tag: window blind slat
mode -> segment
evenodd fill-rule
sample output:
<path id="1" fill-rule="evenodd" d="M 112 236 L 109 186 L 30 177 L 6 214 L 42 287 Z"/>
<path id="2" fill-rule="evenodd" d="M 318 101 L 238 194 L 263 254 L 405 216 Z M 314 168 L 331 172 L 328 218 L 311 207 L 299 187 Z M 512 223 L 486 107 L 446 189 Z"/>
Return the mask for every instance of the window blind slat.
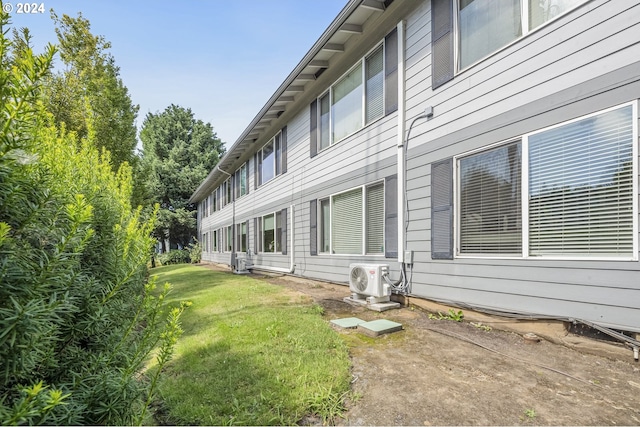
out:
<path id="1" fill-rule="evenodd" d="M 516 142 L 461 159 L 460 164 L 461 191 L 460 196 L 461 211 L 460 226 L 460 254 L 519 254 L 522 250 L 521 189 L 521 143 Z"/>
<path id="2" fill-rule="evenodd" d="M 362 230 L 363 226 L 362 221 L 362 189 L 360 188 L 353 191 L 337 195 L 332 198 L 332 249 L 334 254 L 362 254 Z"/>
<path id="3" fill-rule="evenodd" d="M 366 254 L 373 254 L 384 253 L 384 223 L 385 219 L 384 206 L 384 185 L 381 183 L 366 188 Z"/>
<path id="4" fill-rule="evenodd" d="M 529 136 L 529 226 L 530 256 L 555 255 L 609 255 L 614 256 L 631 255 L 633 250 L 633 190 L 632 153 L 633 135 L 631 106 L 625 107 Z"/>
<path id="5" fill-rule="evenodd" d="M 366 116 L 366 124 L 384 115 L 384 85 L 383 62 L 383 47 L 381 46 L 366 59 L 365 62 L 366 86 L 365 84 Z"/>

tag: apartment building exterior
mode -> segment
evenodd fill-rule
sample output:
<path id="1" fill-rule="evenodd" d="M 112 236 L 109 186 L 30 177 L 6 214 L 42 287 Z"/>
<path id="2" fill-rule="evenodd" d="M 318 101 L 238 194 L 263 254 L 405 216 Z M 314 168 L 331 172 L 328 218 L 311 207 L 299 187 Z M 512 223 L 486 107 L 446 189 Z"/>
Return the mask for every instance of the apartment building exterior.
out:
<path id="1" fill-rule="evenodd" d="M 640 95 L 640 4 L 615 0 L 350 0 L 194 193 L 190 201 L 198 204 L 198 230 L 205 261 L 280 272 L 348 284 L 351 263 L 387 264 L 393 279 L 402 278 L 409 295 L 486 310 L 562 319 L 580 319 L 615 329 L 640 332 L 640 270 L 638 240 L 638 99 Z"/>

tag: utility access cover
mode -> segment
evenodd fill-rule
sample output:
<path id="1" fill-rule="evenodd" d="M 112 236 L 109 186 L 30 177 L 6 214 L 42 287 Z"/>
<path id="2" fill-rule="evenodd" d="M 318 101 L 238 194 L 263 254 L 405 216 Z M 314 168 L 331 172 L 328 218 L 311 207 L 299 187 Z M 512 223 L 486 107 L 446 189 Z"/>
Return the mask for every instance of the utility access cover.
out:
<path id="1" fill-rule="evenodd" d="M 343 329 L 354 329 L 360 324 L 365 323 L 365 321 L 361 319 L 353 317 L 348 317 L 350 318 L 346 318 L 331 320 L 330 322 L 331 324 Z"/>
<path id="2" fill-rule="evenodd" d="M 366 322 L 362 323 L 357 326 L 357 330 L 369 336 L 375 337 L 381 335 L 398 331 L 402 330 L 402 324 L 384 319 L 373 320 L 375 321 Z"/>

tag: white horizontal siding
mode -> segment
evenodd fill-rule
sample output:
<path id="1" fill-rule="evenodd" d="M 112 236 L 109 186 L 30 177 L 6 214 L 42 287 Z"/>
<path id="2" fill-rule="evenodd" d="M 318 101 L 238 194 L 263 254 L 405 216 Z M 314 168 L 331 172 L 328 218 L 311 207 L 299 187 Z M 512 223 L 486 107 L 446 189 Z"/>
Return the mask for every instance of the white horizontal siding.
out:
<path id="1" fill-rule="evenodd" d="M 620 328 L 640 331 L 640 262 L 630 262 L 529 259 L 458 258 L 454 260 L 431 260 L 431 162 L 449 157 L 537 129 L 637 97 L 622 87 L 628 81 L 639 80 L 638 74 L 628 70 L 640 59 L 640 6 L 631 2 L 594 0 L 515 42 L 510 46 L 461 73 L 434 92 L 431 88 L 431 1 L 415 1 L 415 10 L 406 17 L 405 70 L 407 125 L 429 105 L 434 107 L 434 118 L 417 123 L 408 144 L 407 175 L 407 194 L 409 210 L 407 245 L 414 253 L 412 293 L 419 296 L 508 311 L 580 318 Z M 321 197 L 394 174 L 397 137 L 397 113 L 379 120 L 312 158 L 309 154 L 309 105 L 299 110 L 288 122 L 288 172 L 255 190 L 253 185 L 254 171 L 250 161 L 250 193 L 235 203 L 236 218 L 243 220 L 295 205 L 293 249 L 297 275 L 342 283 L 348 282 L 348 264 L 355 262 L 389 263 L 393 279 L 399 274 L 396 260 L 370 256 L 309 255 L 309 200 Z M 202 232 L 231 223 L 231 205 L 202 220 Z M 255 264 L 288 267 L 289 255 L 257 254 L 251 258 Z M 250 220 L 249 246 L 253 251 L 254 223 Z M 212 254 L 218 263 L 229 259 L 229 254 Z M 596 99 L 602 100 L 609 105 L 600 106 Z"/>

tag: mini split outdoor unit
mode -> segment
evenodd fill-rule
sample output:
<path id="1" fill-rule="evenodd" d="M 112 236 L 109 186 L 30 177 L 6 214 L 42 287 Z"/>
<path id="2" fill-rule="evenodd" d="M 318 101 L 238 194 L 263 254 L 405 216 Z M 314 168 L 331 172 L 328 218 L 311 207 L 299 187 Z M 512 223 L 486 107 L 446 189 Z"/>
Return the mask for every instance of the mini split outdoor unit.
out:
<path id="1" fill-rule="evenodd" d="M 388 273 L 388 265 L 378 264 L 350 264 L 349 282 L 350 290 L 355 294 L 354 297 L 360 299 L 367 297 L 367 301 L 373 303 L 389 301 L 391 293 L 391 286 L 384 281 L 383 274 Z"/>

